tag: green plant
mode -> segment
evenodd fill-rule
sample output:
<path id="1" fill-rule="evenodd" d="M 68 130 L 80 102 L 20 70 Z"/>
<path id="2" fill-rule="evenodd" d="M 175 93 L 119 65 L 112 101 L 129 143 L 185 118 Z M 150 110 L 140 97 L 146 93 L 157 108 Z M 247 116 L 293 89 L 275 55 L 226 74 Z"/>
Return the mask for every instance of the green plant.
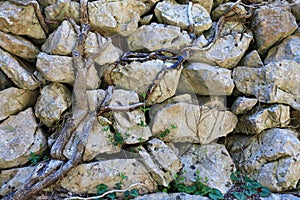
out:
<path id="1" fill-rule="evenodd" d="M 125 141 L 130 135 L 126 133 L 125 132 L 124 137 L 121 133 L 117 132 L 116 133 L 112 135 L 108 135 L 107 137 L 112 144 L 116 146 L 121 145 L 123 145 Z"/>
<path id="2" fill-rule="evenodd" d="M 141 127 L 146 127 L 147 125 L 145 121 L 143 120 L 142 119 L 138 125 Z"/>
<path id="3" fill-rule="evenodd" d="M 238 200 L 245 200 L 250 199 L 256 197 L 268 197 L 271 193 L 271 192 L 268 188 L 264 187 L 258 182 L 249 178 L 249 177 L 239 172 L 234 172 L 236 173 L 232 173 L 230 177 L 234 184 L 239 186 L 241 191 L 237 191 L 233 192 L 233 196 Z"/>
<path id="4" fill-rule="evenodd" d="M 164 138 L 170 134 L 172 129 L 176 129 L 178 127 L 174 124 L 172 124 L 171 123 L 170 128 L 168 128 L 163 131 L 162 131 L 158 134 L 158 138 L 160 138 L 160 139 Z"/>
<path id="5" fill-rule="evenodd" d="M 149 110 L 151 109 L 148 107 L 146 107 L 146 102 L 147 94 L 143 92 L 141 95 L 143 99 L 144 103 L 145 102 L 141 108 L 141 109 L 144 113 Z"/>
<path id="6" fill-rule="evenodd" d="M 41 159 L 41 156 L 39 154 L 32 152 L 31 152 L 28 159 L 32 165 L 36 165 Z"/>

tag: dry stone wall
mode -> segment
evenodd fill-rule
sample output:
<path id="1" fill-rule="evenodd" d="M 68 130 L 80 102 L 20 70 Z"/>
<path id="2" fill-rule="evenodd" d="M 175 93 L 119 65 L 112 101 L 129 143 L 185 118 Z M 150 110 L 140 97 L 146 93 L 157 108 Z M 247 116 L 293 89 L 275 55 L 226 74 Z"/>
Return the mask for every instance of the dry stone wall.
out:
<path id="1" fill-rule="evenodd" d="M 73 196 L 89 197 L 99 194 L 99 185 L 106 184 L 108 190 L 123 189 L 116 194 L 122 199 L 127 189 L 136 189 L 141 196 L 136 198 L 140 200 L 161 199 L 210 199 L 201 196 L 178 193 L 173 194 L 155 193 L 163 187 L 167 187 L 179 175 L 183 177 L 182 182 L 189 186 L 201 178 L 209 187 L 217 189 L 229 199 L 236 187 L 229 176 L 238 170 L 274 192 L 284 193 L 292 190 L 292 194 L 273 194 L 266 199 L 299 199 L 300 177 L 300 35 L 299 27 L 300 13 L 300 0 L 239 0 L 235 1 L 223 0 L 112 0 L 5 0 L 0 3 L 0 198 L 17 200 L 28 199 L 69 199 Z"/>

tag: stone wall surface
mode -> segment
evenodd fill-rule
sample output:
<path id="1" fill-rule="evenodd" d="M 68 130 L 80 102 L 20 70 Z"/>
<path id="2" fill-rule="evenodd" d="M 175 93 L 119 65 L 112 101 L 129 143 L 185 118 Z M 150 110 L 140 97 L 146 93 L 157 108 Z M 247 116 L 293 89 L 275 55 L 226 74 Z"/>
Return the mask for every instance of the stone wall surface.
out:
<path id="1" fill-rule="evenodd" d="M 209 0 L 205 1 L 193 0 L 2 0 L 0 7 L 0 199 L 66 199 L 87 198 L 108 192 L 111 198 L 127 199 L 128 194 L 141 200 L 162 199 L 221 199 L 210 194 L 217 191 L 227 199 L 240 199 L 236 196 L 241 187 L 232 178 L 232 174 L 239 172 L 272 191 L 272 195 L 262 198 L 259 193 L 248 194 L 248 199 L 300 199 L 300 66 L 300 4 L 298 0 Z M 194 192 L 168 194 L 160 191 L 172 191 L 171 186 L 190 186 L 198 182 L 214 189 L 202 194 Z M 190 192 L 183 190 L 174 192 Z"/>

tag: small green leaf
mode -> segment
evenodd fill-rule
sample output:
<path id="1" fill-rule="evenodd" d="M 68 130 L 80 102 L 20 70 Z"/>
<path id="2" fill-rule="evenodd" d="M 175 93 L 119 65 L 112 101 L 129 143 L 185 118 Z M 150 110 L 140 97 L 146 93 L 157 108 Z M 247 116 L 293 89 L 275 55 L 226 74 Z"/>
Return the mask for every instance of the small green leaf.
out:
<path id="1" fill-rule="evenodd" d="M 271 193 L 271 192 L 268 188 L 262 187 L 260 192 L 259 193 L 260 197 L 268 197 Z"/>
<path id="2" fill-rule="evenodd" d="M 220 200 L 224 199 L 224 197 L 222 193 L 217 189 L 212 189 L 212 191 L 208 194 L 209 198 L 211 198 L 213 200 Z"/>
<path id="3" fill-rule="evenodd" d="M 112 200 L 116 199 L 116 193 L 115 192 L 113 193 L 107 194 L 107 197 Z"/>
<path id="4" fill-rule="evenodd" d="M 108 186 L 104 184 L 100 184 L 96 187 L 97 191 L 97 194 L 100 195 L 101 195 L 108 191 Z"/>
<path id="5" fill-rule="evenodd" d="M 134 189 L 132 189 L 129 194 L 131 198 L 132 197 L 138 197 L 139 195 L 138 190 Z"/>
<path id="6" fill-rule="evenodd" d="M 238 200 L 247 200 L 247 196 L 244 194 L 240 192 L 233 192 L 233 196 Z"/>

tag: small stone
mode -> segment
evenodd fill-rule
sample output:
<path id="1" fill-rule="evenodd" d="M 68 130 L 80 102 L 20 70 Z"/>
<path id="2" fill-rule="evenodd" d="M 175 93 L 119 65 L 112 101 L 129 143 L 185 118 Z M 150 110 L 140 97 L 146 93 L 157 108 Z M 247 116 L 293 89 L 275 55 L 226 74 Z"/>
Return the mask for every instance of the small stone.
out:
<path id="1" fill-rule="evenodd" d="M 74 1 L 68 0 L 57 0 L 56 3 L 48 6 L 44 9 L 46 19 L 50 20 L 54 20 L 63 21 L 67 18 L 74 19 L 75 21 L 79 21 L 79 3 Z"/>
<path id="2" fill-rule="evenodd" d="M 231 110 L 234 114 L 238 115 L 239 114 L 243 114 L 252 109 L 258 101 L 257 99 L 253 98 L 242 97 L 238 97 L 234 102 L 231 108 Z"/>
<path id="3" fill-rule="evenodd" d="M 213 10 L 211 14 L 213 20 L 216 21 L 221 17 L 223 16 L 227 9 L 229 9 L 233 4 L 234 6 L 234 2 L 228 2 L 220 5 Z M 247 14 L 245 7 L 239 4 L 235 6 L 233 10 L 226 14 L 227 21 L 228 20 L 234 20 L 236 18 L 238 19 L 239 16 L 242 16 Z"/>
<path id="4" fill-rule="evenodd" d="M 255 50 L 252 51 L 246 55 L 244 57 L 241 61 L 240 63 L 242 66 L 251 67 L 262 67 L 264 65 L 257 51 Z"/>

